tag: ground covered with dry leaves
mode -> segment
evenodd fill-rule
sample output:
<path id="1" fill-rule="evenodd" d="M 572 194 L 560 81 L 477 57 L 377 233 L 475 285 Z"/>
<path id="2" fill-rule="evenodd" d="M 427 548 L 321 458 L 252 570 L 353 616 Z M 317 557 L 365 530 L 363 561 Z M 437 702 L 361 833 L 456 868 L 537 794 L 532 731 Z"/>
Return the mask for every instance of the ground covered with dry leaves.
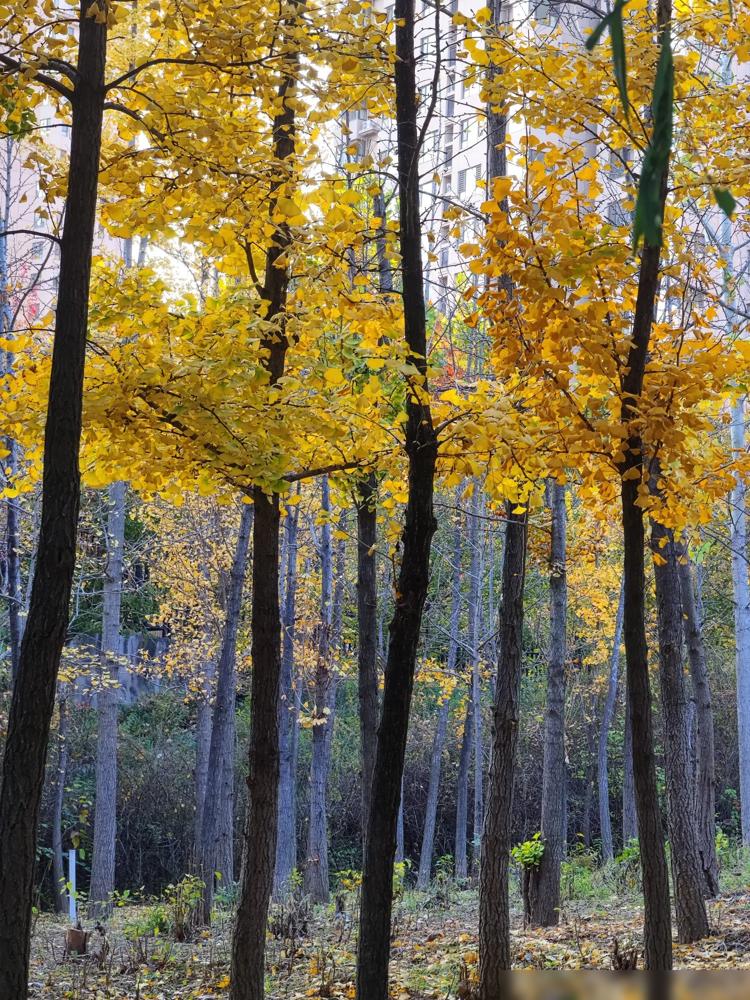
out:
<path id="1" fill-rule="evenodd" d="M 167 926 L 162 930 L 159 903 L 124 906 L 115 910 L 104 939 L 94 933 L 87 956 L 64 957 L 65 922 L 43 913 L 36 922 L 32 956 L 32 997 L 54 1000 L 205 1000 L 227 995 L 231 920 L 229 910 L 219 911 L 211 931 L 195 930 L 187 941 L 175 941 Z M 476 888 L 428 894 L 405 893 L 396 902 L 392 951 L 392 995 L 398 999 L 470 997 L 477 967 L 477 905 Z M 310 909 L 302 900 L 273 910 L 269 936 L 268 995 L 273 998 L 353 998 L 357 892 L 347 892 L 328 908 Z M 514 949 L 518 969 L 612 969 L 614 942 L 620 952 L 639 947 L 642 913 L 635 893 L 566 900 L 558 927 L 542 931 L 523 929 L 520 911 L 514 911 Z M 675 945 L 675 966 L 684 969 L 750 969 L 750 887 L 737 885 L 709 904 L 713 936 L 693 946 Z"/>

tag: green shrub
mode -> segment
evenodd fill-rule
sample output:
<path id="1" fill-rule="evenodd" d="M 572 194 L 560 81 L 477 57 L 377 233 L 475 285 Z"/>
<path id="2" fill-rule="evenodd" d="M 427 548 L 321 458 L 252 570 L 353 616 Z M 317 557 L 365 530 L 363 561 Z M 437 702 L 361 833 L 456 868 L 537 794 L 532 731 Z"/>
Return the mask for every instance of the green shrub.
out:
<path id="1" fill-rule="evenodd" d="M 536 832 L 531 839 L 518 844 L 511 849 L 511 857 L 522 869 L 526 870 L 539 867 L 544 854 L 545 846 L 541 839 L 541 832 Z"/>

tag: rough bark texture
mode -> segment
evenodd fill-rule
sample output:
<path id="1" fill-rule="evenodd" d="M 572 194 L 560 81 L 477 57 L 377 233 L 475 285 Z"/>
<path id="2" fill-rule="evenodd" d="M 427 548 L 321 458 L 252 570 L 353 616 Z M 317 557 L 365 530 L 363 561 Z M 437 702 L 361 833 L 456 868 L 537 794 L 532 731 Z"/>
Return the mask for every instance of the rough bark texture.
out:
<path id="1" fill-rule="evenodd" d="M 468 876 L 468 864 L 467 841 L 469 776 L 473 738 L 474 712 L 474 703 L 469 689 L 468 694 L 459 761 L 456 796 L 456 818 L 454 856 L 455 878 L 459 881 L 465 880 Z"/>
<path id="2" fill-rule="evenodd" d="M 226 844 L 221 843 L 221 833 L 226 837 L 226 825 L 221 822 L 223 813 L 227 808 L 232 815 L 234 775 L 234 725 L 236 678 L 236 648 L 246 571 L 249 541 L 253 517 L 253 507 L 243 503 L 230 575 L 221 647 L 217 668 L 208 764 L 208 780 L 204 802 L 201 838 L 200 869 L 204 883 L 203 904 L 203 920 L 210 924 L 215 884 L 215 872 L 220 871 L 223 883 L 227 873 L 221 871 L 220 864 L 226 866 Z"/>
<path id="3" fill-rule="evenodd" d="M 396 0 L 396 53 L 395 72 L 400 237 L 404 331 L 410 362 L 419 373 L 409 388 L 406 408 L 405 449 L 408 459 L 408 497 L 402 540 L 402 554 L 389 637 L 382 710 L 379 728 L 363 872 L 357 969 L 357 992 L 359 1000 L 387 1000 L 391 920 L 393 865 L 405 751 L 418 644 L 429 577 L 430 547 L 435 528 L 433 496 L 437 443 L 427 396 L 427 349 L 419 194 L 419 163 L 420 143 L 417 115 L 414 40 L 414 0 Z"/>
<path id="4" fill-rule="evenodd" d="M 417 889 L 426 890 L 430 880 L 434 847 L 434 842 L 443 754 L 450 711 L 450 699 L 444 697 L 438 709 L 438 719 L 431 754 L 430 771 L 425 811 L 425 816 L 417 882 Z M 457 518 L 453 534 L 452 557 L 450 629 L 446 666 L 446 672 L 449 677 L 455 673 L 457 655 L 460 608 L 461 556 L 461 525 Z M 465 821 L 464 823 L 464 846 L 465 844 Z"/>
<path id="5" fill-rule="evenodd" d="M 66 694 L 61 691 L 59 698 L 58 753 L 54 782 L 52 821 L 52 855 L 54 900 L 55 910 L 59 915 L 67 911 L 67 899 L 62 840 L 62 821 L 65 787 L 69 755 L 69 748 L 67 740 L 67 727 L 68 715 Z"/>
<path id="6" fill-rule="evenodd" d="M 645 629 L 644 515 L 639 503 L 639 490 L 643 481 L 643 443 L 637 421 L 659 284 L 661 247 L 647 244 L 642 248 L 631 344 L 621 380 L 621 418 L 629 436 L 624 443 L 625 459 L 618 467 L 622 478 L 621 496 L 624 560 L 624 638 L 627 668 L 627 679 L 631 710 L 633 764 L 644 894 L 644 964 L 648 971 L 664 971 L 672 968 L 671 917 L 667 868 L 657 790 L 647 644 Z M 658 0 L 657 15 L 661 43 L 664 30 L 671 20 L 671 0 Z M 660 179 L 660 206 L 663 211 L 667 196 L 668 170 L 667 164 Z"/>
<path id="7" fill-rule="evenodd" d="M 682 656 L 683 624 L 680 585 L 673 533 L 654 521 L 651 536 L 655 562 L 654 572 L 656 587 L 659 645 L 659 668 L 664 738 L 664 763 L 667 789 L 668 823 L 678 939 L 682 943 L 692 942 L 708 935 L 709 929 L 704 899 L 704 880 L 698 852 L 696 803 L 689 755 L 686 701 Z"/>
<path id="8" fill-rule="evenodd" d="M 97 692 L 97 740 L 95 810 L 91 878 L 89 894 L 92 916 L 102 919 L 111 913 L 115 871 L 117 820 L 117 766 L 119 687 L 118 678 L 118 658 L 121 652 L 120 619 L 124 564 L 125 509 L 126 485 L 121 481 L 108 487 L 107 556 L 102 595 L 101 686 Z"/>
<path id="9" fill-rule="evenodd" d="M 377 480 L 374 472 L 359 483 L 357 506 L 357 612 L 358 634 L 358 680 L 361 780 L 361 807 L 363 846 L 368 823 L 368 809 L 375 757 L 378 719 L 377 647 L 377 587 L 375 553 L 377 538 Z"/>
<path id="10" fill-rule="evenodd" d="M 296 822 L 296 759 L 295 748 L 298 712 L 294 672 L 298 538 L 298 506 L 287 506 L 285 526 L 286 564 L 282 618 L 283 628 L 279 715 L 280 765 L 278 801 L 278 831 L 274 883 L 274 895 L 281 898 L 288 892 L 292 874 L 297 865 Z"/>
<path id="11" fill-rule="evenodd" d="M 317 657 L 314 686 L 314 712 L 311 739 L 312 745 L 309 792 L 309 815 L 307 849 L 304 876 L 304 891 L 315 903 L 328 903 L 329 897 L 327 799 L 327 786 L 330 751 L 330 736 L 333 728 L 335 685 L 331 662 L 333 558 L 330 520 L 326 517 L 320 528 L 319 553 L 321 576 L 321 589 L 317 641 Z M 321 508 L 325 516 L 330 514 L 330 491 L 327 477 L 323 477 L 321 485 Z"/>
<path id="12" fill-rule="evenodd" d="M 548 662 L 546 715 L 545 719 L 541 819 L 541 834 L 544 850 L 539 866 L 531 870 L 529 881 L 530 922 L 537 926 L 555 926 L 559 921 L 560 893 L 560 868 L 564 853 L 565 791 L 567 777 L 565 757 L 565 691 L 567 592 L 566 565 L 566 513 L 565 486 L 551 481 L 548 487 L 548 498 L 551 514 L 550 584 L 550 645 Z"/>
<path id="13" fill-rule="evenodd" d="M 608 688 L 599 733 L 597 760 L 599 819 L 602 847 L 602 856 L 605 863 L 613 861 L 614 855 L 609 796 L 608 749 L 608 738 L 614 716 L 617 698 L 620 651 L 622 640 L 624 609 L 624 593 L 621 585 L 615 624 L 615 630 L 609 667 Z"/>
<path id="14" fill-rule="evenodd" d="M 19 667 L 9 713 L 0 796 L 0 884 L 3 888 L 3 904 L 0 908 L 0 995 L 6 1000 L 25 1000 L 27 984 L 37 826 L 59 663 L 67 629 L 70 596 L 75 561 L 80 489 L 78 456 L 81 430 L 82 394 L 92 249 L 95 221 L 104 96 L 104 70 L 106 54 L 106 25 L 81 17 L 76 81 L 73 105 L 67 200 L 61 247 L 54 343 L 45 431 L 41 521 L 35 572 L 28 617 L 20 652 Z"/>
<path id="15" fill-rule="evenodd" d="M 688 652 L 695 709 L 697 763 L 695 777 L 695 809 L 697 821 L 697 846 L 705 884 L 704 888 L 707 899 L 716 896 L 719 891 L 719 867 L 716 849 L 715 790 L 715 755 L 713 709 L 704 642 L 694 587 L 690 561 L 685 545 L 680 545 L 677 556 L 684 621 L 685 640 Z"/>
<path id="16" fill-rule="evenodd" d="M 478 487 L 475 482 L 469 526 L 470 569 L 467 642 L 470 651 L 472 672 L 471 695 L 473 706 L 473 761 L 474 765 L 472 863 L 474 873 L 478 874 L 480 859 L 480 847 L 484 810 L 483 736 L 481 704 L 481 681 L 479 639 L 481 609 L 480 596 L 482 569 L 482 546 L 479 528 L 479 517 L 481 510 L 481 498 Z"/>
<path id="17" fill-rule="evenodd" d="M 197 706 L 196 717 L 196 760 L 194 780 L 195 784 L 195 809 L 193 839 L 193 849 L 195 865 L 200 866 L 203 814 L 208 777 L 209 756 L 211 739 L 212 705 L 211 701 L 215 672 L 215 663 L 212 657 L 204 666 L 203 689 Z"/>
<path id="18" fill-rule="evenodd" d="M 737 475 L 736 482 L 730 498 L 730 537 L 732 576 L 735 608 L 734 614 L 736 652 L 735 656 L 736 672 L 740 799 L 741 807 L 741 832 L 743 845 L 750 846 L 750 586 L 748 575 L 747 487 L 741 475 Z M 745 454 L 745 401 L 744 397 L 733 403 L 731 430 L 732 448 L 736 454 Z"/>
<path id="19" fill-rule="evenodd" d="M 280 507 L 278 494 L 268 496 L 257 486 L 252 491 L 254 506 L 252 576 L 252 663 L 250 737 L 248 755 L 248 806 L 243 838 L 242 867 L 239 898 L 232 943 L 230 1000 L 262 1000 L 264 993 L 266 924 L 273 882 L 277 833 L 279 766 L 279 693 L 281 662 L 281 630 L 279 596 L 279 559 Z M 262 298 L 267 303 L 266 319 L 278 321 L 278 329 L 264 338 L 261 344 L 271 385 L 277 383 L 283 374 L 288 343 L 284 322 L 289 280 L 285 256 L 291 241 L 289 227 L 282 223 L 277 226 L 267 253 Z M 280 172 L 293 155 L 295 122 L 294 95 L 298 58 L 292 50 L 287 57 L 278 95 L 280 109 L 274 120 L 274 157 Z M 273 218 L 281 179 L 272 185 L 270 214 Z M 290 19 L 296 23 L 300 4 L 295 4 Z"/>
<path id="20" fill-rule="evenodd" d="M 633 766 L 632 737 L 632 714 L 629 695 L 626 687 L 625 702 L 625 720 L 623 756 L 622 820 L 623 847 L 631 841 L 637 839 L 638 835 L 637 812 L 635 798 L 635 790 Z"/>
<path id="21" fill-rule="evenodd" d="M 511 845 L 513 789 L 519 721 L 522 660 L 523 597 L 526 564 L 527 511 L 517 514 L 512 513 L 515 504 L 506 504 L 506 535 L 503 562 L 502 593 L 499 626 L 499 652 L 493 720 L 492 748 L 485 819 L 482 842 L 479 901 L 480 1000 L 494 1000 L 502 995 L 506 980 L 505 974 L 511 966 L 509 891 L 508 876 Z"/>

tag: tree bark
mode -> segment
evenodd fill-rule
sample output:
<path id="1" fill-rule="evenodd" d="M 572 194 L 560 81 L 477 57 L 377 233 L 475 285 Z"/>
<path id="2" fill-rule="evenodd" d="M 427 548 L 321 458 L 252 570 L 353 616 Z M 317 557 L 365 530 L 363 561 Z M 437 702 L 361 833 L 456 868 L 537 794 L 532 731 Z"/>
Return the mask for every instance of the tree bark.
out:
<path id="1" fill-rule="evenodd" d="M 523 597 L 525 575 L 528 510 L 514 515 L 514 502 L 506 503 L 506 535 L 503 560 L 502 597 L 499 625 L 499 652 L 493 720 L 492 748 L 485 819 L 482 842 L 479 901 L 480 1000 L 494 1000 L 503 995 L 506 984 L 506 973 L 511 967 L 509 888 L 508 879 L 512 829 L 513 786 L 519 721 L 522 660 Z"/>
<path id="2" fill-rule="evenodd" d="M 474 702 L 469 688 L 467 700 L 457 779 L 455 837 L 454 858 L 455 877 L 457 881 L 465 881 L 468 876 L 467 831 L 468 823 L 468 800 L 469 776 L 473 738 L 474 714 Z"/>
<path id="3" fill-rule="evenodd" d="M 280 771 L 278 801 L 278 832 L 274 884 L 274 896 L 280 898 L 288 893 L 292 874 L 297 865 L 296 820 L 296 769 L 295 734 L 297 729 L 298 713 L 294 674 L 294 654 L 296 610 L 298 536 L 298 507 L 289 505 L 286 510 L 285 530 L 286 540 L 286 576 L 284 588 L 282 627 L 281 695 L 279 709 Z"/>
<path id="4" fill-rule="evenodd" d="M 212 705 L 212 694 L 215 671 L 215 664 L 212 657 L 204 666 L 205 673 L 202 684 L 203 690 L 197 705 L 196 718 L 195 808 L 193 842 L 193 850 L 196 867 L 200 867 L 203 816 L 208 778 L 209 757 L 211 737 Z"/>
<path id="5" fill-rule="evenodd" d="M 69 747 L 67 737 L 67 696 L 61 689 L 59 697 L 58 756 L 55 772 L 52 819 L 52 852 L 54 903 L 56 913 L 63 914 L 67 908 L 67 899 L 62 840 L 62 818 L 69 753 Z"/>
<path id="6" fill-rule="evenodd" d="M 378 714 L 377 642 L 377 584 L 375 554 L 377 539 L 377 478 L 372 472 L 358 484 L 357 517 L 357 605 L 358 627 L 358 683 L 361 775 L 361 806 L 363 849 L 364 857 L 364 838 L 368 823 L 369 802 L 376 749 Z"/>
<path id="7" fill-rule="evenodd" d="M 220 871 L 222 883 L 231 874 L 220 870 L 220 865 L 227 866 L 227 845 L 220 840 L 227 837 L 225 816 L 227 809 L 231 818 L 234 787 L 234 724 L 236 681 L 236 649 L 245 580 L 250 534 L 253 521 L 253 506 L 243 503 L 230 575 L 221 648 L 217 666 L 208 765 L 208 782 L 204 801 L 200 859 L 201 876 L 204 882 L 203 901 L 203 921 L 210 924 L 215 886 L 215 872 Z"/>
<path id="8" fill-rule="evenodd" d="M 95 811 L 91 878 L 89 894 L 92 917 L 105 920 L 111 913 L 115 871 L 117 819 L 117 767 L 119 688 L 119 657 L 121 653 L 120 617 L 124 567 L 125 504 L 126 490 L 124 481 L 109 486 L 107 524 L 107 559 L 102 594 L 101 685 L 97 693 L 97 715 L 98 727 L 96 765 Z"/>
<path id="9" fill-rule="evenodd" d="M 67 199 L 61 246 L 55 329 L 45 433 L 41 521 L 35 575 L 9 715 L 0 796 L 0 883 L 3 887 L 3 905 L 0 909 L 0 995 L 8 1000 L 24 1000 L 27 986 L 37 828 L 59 663 L 66 635 L 75 558 L 80 491 L 79 452 L 89 291 L 103 113 L 107 26 L 84 15 L 89 3 L 83 3 L 81 12 L 76 81 L 73 101 Z"/>
<path id="10" fill-rule="evenodd" d="M 638 829 L 633 764 L 632 737 L 632 713 L 629 694 L 626 686 L 623 759 L 622 814 L 622 825 L 623 847 L 638 837 Z"/>
<path id="11" fill-rule="evenodd" d="M 379 725 L 365 855 L 360 914 L 360 929 L 357 968 L 357 993 L 359 1000 L 387 1000 L 391 918 L 393 864 L 405 751 L 418 644 L 429 579 L 430 548 L 435 526 L 433 495 L 438 442 L 430 411 L 427 378 L 427 347 L 419 192 L 420 132 L 417 123 L 416 83 L 414 41 L 415 17 L 414 0 L 397 0 L 395 79 L 397 122 L 397 147 L 401 261 L 404 328 L 409 363 L 416 371 L 409 384 L 406 407 L 405 448 L 408 459 L 408 496 L 402 540 L 402 555 L 389 638 L 382 711 Z"/>
<path id="12" fill-rule="evenodd" d="M 277 834 L 279 767 L 279 695 L 281 664 L 281 633 L 279 587 L 280 502 L 278 494 L 266 495 L 259 486 L 252 489 L 254 508 L 252 576 L 252 642 L 251 723 L 248 756 L 248 805 L 243 837 L 242 871 L 238 906 L 232 941 L 230 1000 L 264 1000 L 265 944 L 269 902 L 273 885 Z M 265 319 L 279 324 L 261 340 L 261 348 L 270 384 L 277 384 L 283 375 L 288 344 L 285 321 L 289 281 L 287 255 L 292 239 L 287 223 L 277 224 L 267 252 L 262 300 L 266 303 Z M 300 57 L 292 47 L 283 61 L 282 77 L 278 90 L 279 110 L 273 122 L 273 152 L 279 176 L 271 184 L 269 215 L 274 218 L 280 186 L 285 182 L 285 167 L 294 155 L 296 75 Z M 294 3 L 287 26 L 291 32 L 298 23 L 301 3 Z"/>
<path id="13" fill-rule="evenodd" d="M 316 903 L 327 903 L 329 898 L 327 799 L 327 784 L 329 764 L 330 736 L 332 729 L 335 685 L 331 662 L 333 563 L 330 516 L 330 493 L 328 479 L 324 476 L 321 483 L 321 507 L 325 518 L 320 529 L 319 555 L 321 572 L 321 590 L 317 641 L 310 781 L 308 838 L 304 878 L 305 893 Z"/>
<path id="14" fill-rule="evenodd" d="M 481 606 L 482 545 L 479 528 L 479 517 L 481 510 L 481 496 L 475 482 L 469 529 L 469 545 L 471 554 L 468 611 L 468 622 L 467 639 L 470 652 L 472 672 L 471 697 L 473 704 L 473 759 L 474 765 L 472 863 L 474 871 L 478 875 L 480 861 L 481 839 L 484 811 L 483 738 L 481 704 L 481 683 L 479 637 Z"/>
<path id="15" fill-rule="evenodd" d="M 430 770 L 417 884 L 417 888 L 423 891 L 429 886 L 432 864 L 443 754 L 450 711 L 450 698 L 442 694 L 438 712 L 438 719 L 431 753 Z M 452 546 L 451 602 L 446 672 L 450 678 L 455 672 L 457 656 L 460 609 L 461 555 L 461 525 L 457 518 L 455 525 Z M 464 820 L 464 846 L 466 824 Z"/>
<path id="16" fill-rule="evenodd" d="M 682 657 L 683 619 L 676 549 L 672 532 L 652 519 L 651 541 L 655 559 L 654 571 L 656 588 L 659 642 L 659 673 L 664 731 L 664 759 L 667 790 L 668 823 L 678 939 L 683 944 L 708 936 L 709 928 L 704 899 L 704 880 L 698 852 L 696 802 L 690 764 L 685 690 Z M 652 492 L 656 492 L 658 484 L 652 481 Z"/>
<path id="17" fill-rule="evenodd" d="M 544 849 L 540 864 L 531 870 L 529 880 L 530 920 L 535 926 L 555 926 L 559 921 L 560 895 L 560 868 L 564 853 L 565 788 L 567 776 L 565 758 L 565 684 L 567 612 L 566 548 L 566 493 L 564 485 L 550 481 L 548 485 L 548 495 L 551 514 L 550 580 L 550 646 L 548 664 L 546 717 L 545 721 L 541 817 L 541 837 Z"/>
<path id="18" fill-rule="evenodd" d="M 716 849 L 715 790 L 715 760 L 714 727 L 711 693 L 701 621 L 698 613 L 689 556 L 685 545 L 679 545 L 677 558 L 684 623 L 685 641 L 687 645 L 695 707 L 697 735 L 697 767 L 695 777 L 695 808 L 697 819 L 698 851 L 705 884 L 704 889 L 707 899 L 716 896 L 719 891 L 719 867 Z"/>
<path id="19" fill-rule="evenodd" d="M 599 818 L 603 860 L 605 864 L 613 860 L 614 852 L 609 797 L 608 748 L 608 738 L 614 716 L 617 698 L 620 649 L 622 638 L 624 607 L 624 593 L 621 585 L 616 618 L 612 651 L 610 659 L 607 694 L 599 732 L 597 763 Z"/>

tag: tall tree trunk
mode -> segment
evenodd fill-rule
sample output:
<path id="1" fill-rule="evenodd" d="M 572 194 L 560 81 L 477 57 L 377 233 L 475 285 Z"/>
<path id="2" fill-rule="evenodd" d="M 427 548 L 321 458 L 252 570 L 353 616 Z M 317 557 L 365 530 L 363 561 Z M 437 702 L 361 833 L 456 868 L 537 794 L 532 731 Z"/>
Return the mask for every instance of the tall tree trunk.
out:
<path id="1" fill-rule="evenodd" d="M 209 778 L 204 801 L 200 856 L 200 870 L 204 882 L 203 903 L 203 919 L 206 924 L 210 923 L 216 875 L 220 864 L 227 865 L 227 846 L 220 842 L 220 836 L 227 838 L 225 811 L 232 812 L 234 777 L 234 725 L 236 678 L 236 649 L 246 572 L 249 542 L 254 513 L 251 505 L 243 503 L 230 575 L 221 648 L 217 666 L 208 767 Z M 221 871 L 222 882 L 228 874 Z"/>
<path id="2" fill-rule="evenodd" d="M 506 535 L 503 560 L 502 593 L 499 626 L 499 652 L 493 720 L 492 748 L 481 858 L 479 905 L 480 1000 L 495 1000 L 504 993 L 505 973 L 511 968 L 509 888 L 508 880 L 512 827 L 513 788 L 519 721 L 522 662 L 523 596 L 525 576 L 528 511 L 513 513 L 516 504 L 506 503 Z"/>
<path id="3" fill-rule="evenodd" d="M 621 584 L 615 624 L 615 630 L 609 666 L 608 687 L 599 733 L 597 761 L 599 817 L 603 860 L 605 864 L 613 860 L 614 854 L 609 797 L 608 748 L 608 738 L 614 716 L 617 698 L 620 649 L 622 638 L 624 607 L 624 592 Z"/>
<path id="4" fill-rule="evenodd" d="M 92 916 L 104 919 L 111 913 L 114 886 L 117 818 L 117 770 L 119 683 L 119 659 L 122 649 L 120 633 L 120 617 L 124 566 L 125 503 L 126 489 L 124 481 L 109 486 L 107 524 L 107 562 L 104 576 L 101 651 L 101 669 L 100 686 L 97 692 L 97 712 L 98 732 L 97 741 L 95 810 L 91 878 L 89 894 Z"/>
<path id="5" fill-rule="evenodd" d="M 638 829 L 633 762 L 632 735 L 632 712 L 629 694 L 626 685 L 625 698 L 625 711 L 623 757 L 622 812 L 622 824 L 623 846 L 638 838 Z"/>
<path id="6" fill-rule="evenodd" d="M 196 868 L 200 865 L 202 838 L 203 813 L 207 789 L 212 717 L 212 692 L 215 673 L 215 664 L 212 657 L 204 665 L 203 689 L 197 705 L 196 718 L 196 753 L 195 776 L 195 809 L 193 839 L 193 851 Z"/>
<path id="7" fill-rule="evenodd" d="M 736 672 L 740 799 L 741 807 L 741 832 L 743 846 L 750 846 L 750 586 L 748 574 L 747 486 L 741 474 L 737 474 L 730 499 L 730 540 L 732 577 L 734 597 L 734 617 L 736 652 L 735 656 Z M 732 404 L 731 438 L 733 451 L 738 455 L 744 455 L 746 447 L 745 422 L 745 398 L 741 397 Z"/>
<path id="8" fill-rule="evenodd" d="M 321 482 L 321 506 L 324 518 L 320 531 L 319 553 L 321 573 L 321 591 L 318 626 L 313 718 L 307 851 L 304 876 L 304 890 L 315 903 L 328 903 L 329 897 L 327 799 L 327 786 L 330 743 L 329 732 L 332 728 L 335 685 L 331 661 L 333 563 L 330 516 L 330 493 L 328 479 L 324 476 Z"/>
<path id="9" fill-rule="evenodd" d="M 704 899 L 704 880 L 698 852 L 696 803 L 690 765 L 685 691 L 682 656 L 683 622 L 677 555 L 672 532 L 652 520 L 651 539 L 655 560 L 654 572 L 656 585 L 659 643 L 659 673 L 664 731 L 665 769 L 668 811 L 668 823 L 678 939 L 683 944 L 708 936 L 709 928 Z M 652 492 L 658 489 L 655 471 Z"/>
<path id="10" fill-rule="evenodd" d="M 685 641 L 687 645 L 695 707 L 697 735 L 697 771 L 695 775 L 695 808 L 697 819 L 697 831 L 698 849 L 705 885 L 704 889 L 707 899 L 716 896 L 719 891 L 719 867 L 716 849 L 714 725 L 711 693 L 701 621 L 698 612 L 689 556 L 686 547 L 681 545 L 677 554 L 678 569 L 684 619 Z"/>
<path id="11" fill-rule="evenodd" d="M 481 682 L 479 638 L 481 611 L 482 541 L 480 534 L 481 495 L 475 482 L 469 530 L 469 545 L 471 553 L 467 636 L 472 668 L 471 696 L 474 707 L 473 714 L 473 746 L 474 778 L 472 862 L 474 871 L 478 875 L 480 859 L 481 837 L 484 814 L 483 736 L 481 704 Z"/>
<path id="12" fill-rule="evenodd" d="M 659 285 L 661 247 L 647 242 L 642 249 L 631 343 L 621 379 L 621 419 L 628 435 L 624 443 L 625 459 L 620 465 L 624 568 L 623 573 L 625 598 L 624 629 L 628 687 L 631 709 L 633 761 L 645 908 L 644 931 L 644 963 L 648 971 L 666 971 L 672 968 L 671 919 L 667 868 L 656 778 L 651 698 L 645 625 L 644 513 L 640 503 L 640 489 L 644 483 L 643 441 L 639 427 L 641 396 Z M 657 0 L 658 41 L 663 59 L 668 53 L 671 0 Z M 667 195 L 669 166 L 666 162 L 659 181 L 659 210 L 662 217 Z"/>
<path id="13" fill-rule="evenodd" d="M 67 894 L 65 888 L 66 882 L 64 868 L 62 838 L 62 818 L 69 753 L 69 746 L 67 736 L 68 724 L 67 696 L 61 687 L 59 698 L 58 755 L 54 781 L 54 788 L 52 818 L 52 855 L 54 902 L 56 913 L 63 914 L 67 907 Z"/>
<path id="14" fill-rule="evenodd" d="M 404 778 L 402 773 L 402 776 L 398 812 L 396 830 L 396 843 L 394 861 L 397 865 L 405 861 L 405 856 L 404 810 Z"/>
<path id="15" fill-rule="evenodd" d="M 450 698 L 442 694 L 438 712 L 438 719 L 431 754 L 430 771 L 425 810 L 425 816 L 417 882 L 417 889 L 424 890 L 429 886 L 432 864 L 443 753 L 444 749 L 450 712 Z M 461 525 L 457 517 L 455 524 L 452 545 L 451 603 L 446 672 L 448 677 L 453 677 L 456 667 L 460 610 L 461 553 Z M 464 821 L 464 846 L 466 825 Z"/>
<path id="16" fill-rule="evenodd" d="M 286 577 L 284 587 L 282 626 L 283 630 L 279 712 L 280 766 L 278 801 L 278 830 L 274 884 L 274 895 L 280 899 L 289 891 L 291 876 L 297 864 L 296 821 L 296 770 L 295 737 L 298 719 L 298 711 L 294 673 L 294 655 L 296 606 L 298 535 L 298 507 L 287 505 L 285 525 L 286 547 Z"/>
<path id="17" fill-rule="evenodd" d="M 75 561 L 80 489 L 78 456 L 81 431 L 82 395 L 92 249 L 95 223 L 103 109 L 107 25 L 86 16 L 87 1 L 81 7 L 77 69 L 72 111 L 71 140 L 65 217 L 61 244 L 55 331 L 45 431 L 41 522 L 35 575 L 8 720 L 0 798 L 0 883 L 3 887 L 3 905 L 0 909 L 0 997 L 24 1000 L 28 974 L 36 836 L 59 664 L 67 629 L 70 597 Z"/>
<path id="18" fill-rule="evenodd" d="M 252 643 L 251 722 L 248 756 L 248 803 L 243 837 L 242 870 L 239 898 L 232 943 L 230 1000 L 264 1000 L 265 946 L 269 902 L 273 886 L 277 833 L 279 766 L 279 694 L 281 663 L 281 628 L 279 598 L 279 560 L 280 506 L 278 494 L 266 495 L 259 486 L 252 489 L 254 507 L 252 577 Z M 277 384 L 283 375 L 288 344 L 285 320 L 289 281 L 287 255 L 292 239 L 287 223 L 278 223 L 267 251 L 262 299 L 266 304 L 265 321 L 278 324 L 262 339 L 261 347 L 270 384 Z M 288 48 L 278 92 L 278 110 L 273 123 L 273 152 L 278 175 L 271 185 L 269 216 L 274 219 L 279 191 L 295 150 L 295 91 L 299 58 L 290 36 L 299 25 L 301 2 L 294 2 L 284 29 Z"/>
<path id="19" fill-rule="evenodd" d="M 567 611 L 566 549 L 566 491 L 564 485 L 550 481 L 548 485 L 548 500 L 551 514 L 550 581 L 550 646 L 548 664 L 546 716 L 545 720 L 541 820 L 541 834 L 544 850 L 539 866 L 531 870 L 529 881 L 530 913 L 531 923 L 538 926 L 555 926 L 559 921 L 560 893 L 560 868 L 564 853 L 564 828 L 566 772 L 565 751 L 565 685 Z"/>
<path id="20" fill-rule="evenodd" d="M 406 407 L 405 450 L 408 457 L 408 496 L 402 540 L 402 554 L 389 639 L 382 710 L 378 734 L 365 855 L 360 914 L 360 929 L 357 968 L 357 992 L 359 1000 L 387 1000 L 391 918 L 393 863 L 406 742 L 419 637 L 429 578 L 430 549 L 435 526 L 433 495 L 438 443 L 430 411 L 427 378 L 427 347 L 419 192 L 420 133 L 417 123 L 416 82 L 414 42 L 415 17 L 414 0 L 396 0 L 395 74 L 400 238 L 404 327 L 409 363 L 416 371 L 409 384 Z"/>
<path id="21" fill-rule="evenodd" d="M 368 814 L 376 747 L 378 716 L 377 641 L 377 584 L 375 554 L 377 539 L 377 479 L 374 472 L 358 483 L 357 518 L 357 609 L 358 631 L 358 680 L 361 780 L 361 806 L 363 849 L 364 856 L 364 837 L 368 824 Z"/>
<path id="22" fill-rule="evenodd" d="M 468 876 L 468 863 L 467 842 L 469 777 L 473 739 L 474 713 L 474 702 L 469 688 L 461 746 L 457 779 L 455 836 L 454 857 L 455 877 L 457 881 L 464 881 Z"/>

